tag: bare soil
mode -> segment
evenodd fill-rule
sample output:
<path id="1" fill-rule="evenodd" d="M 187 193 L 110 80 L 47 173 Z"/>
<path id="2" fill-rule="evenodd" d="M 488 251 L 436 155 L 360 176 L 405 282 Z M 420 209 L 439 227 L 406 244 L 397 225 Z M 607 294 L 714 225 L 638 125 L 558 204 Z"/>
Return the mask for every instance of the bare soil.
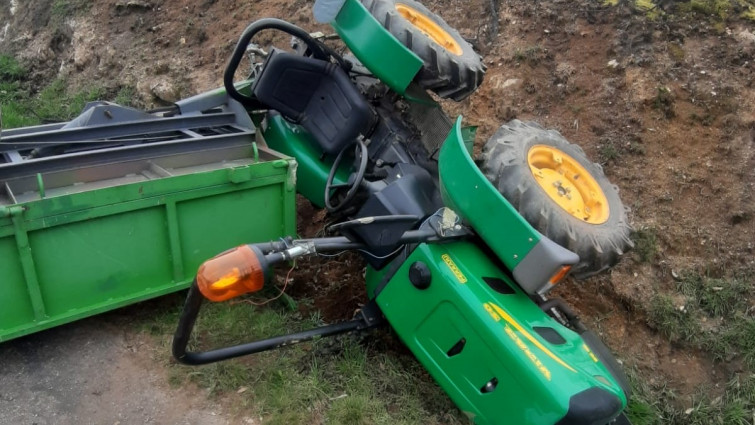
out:
<path id="1" fill-rule="evenodd" d="M 449 113 L 463 115 L 467 123 L 479 125 L 478 148 L 502 123 L 514 118 L 537 121 L 581 145 L 589 157 L 602 164 L 609 179 L 618 186 L 635 229 L 651 229 L 658 237 L 658 251 L 648 262 L 631 253 L 611 272 L 583 282 L 567 282 L 557 292 L 580 311 L 623 361 L 652 382 L 663 382 L 683 397 L 691 395 L 702 383 L 722 383 L 742 365 L 714 362 L 709 355 L 670 343 L 647 324 L 647 306 L 655 292 L 675 288 L 674 276 L 689 270 L 715 277 L 746 276 L 751 280 L 755 270 L 755 86 L 755 39 L 751 23 L 734 19 L 726 25 L 707 24 L 705 19 L 651 19 L 623 3 L 614 8 L 590 1 L 469 1 L 433 0 L 425 2 L 475 44 L 488 66 L 485 82 L 476 94 L 460 104 L 447 104 Z M 97 0 L 73 16 L 55 16 L 54 0 L 35 0 L 1 5 L 0 51 L 18 54 L 40 86 L 58 76 L 67 78 L 74 90 L 96 82 L 114 93 L 124 86 L 136 87 L 137 102 L 147 107 L 162 104 L 221 85 L 222 70 L 241 30 L 255 18 L 280 17 L 310 30 L 329 30 L 314 24 L 309 0 L 205 0 L 149 1 Z M 344 257 L 337 261 L 323 261 L 295 270 L 293 294 L 312 298 L 326 319 L 348 318 L 362 300 L 362 264 L 357 257 Z M 112 383 L 84 391 L 81 383 L 71 382 L 76 391 L 42 396 L 62 404 L 88 391 L 139 393 L 139 388 L 97 371 L 85 385 L 107 378 Z M 317 234 L 328 217 L 300 201 L 300 234 Z M 125 375 L 144 375 L 143 363 L 119 363 Z M 92 335 L 78 337 L 85 346 L 108 332 L 92 327 Z M 26 357 L 22 344 L 10 349 L 10 356 Z M 122 335 L 110 344 L 128 344 L 133 335 Z M 139 381 L 161 389 L 157 378 Z M 96 407 L 79 406 L 88 414 L 96 415 Z M 273 39 L 265 34 L 257 41 L 263 45 Z M 3 371 L 2 376 L 17 376 L 25 372 Z M 178 397 L 173 403 L 193 407 Z M 33 344 L 48 344 L 43 336 Z M 37 405 L 50 404 L 37 398 Z M 178 414 L 193 414 L 180 408 Z"/>
<path id="2" fill-rule="evenodd" d="M 160 306 L 155 302 L 146 306 L 132 307 L 41 332 L 0 345 L 0 377 L 0 424 L 41 425 L 116 424 L 120 425 L 139 424 L 170 425 L 187 424 L 226 425 L 240 423 L 254 423 L 251 419 L 231 415 L 229 410 L 212 402 L 196 387 L 173 388 L 169 386 L 167 373 L 164 364 L 154 359 L 165 357 L 155 353 L 155 340 L 147 335 L 134 331 L 131 314 L 156 314 Z"/>

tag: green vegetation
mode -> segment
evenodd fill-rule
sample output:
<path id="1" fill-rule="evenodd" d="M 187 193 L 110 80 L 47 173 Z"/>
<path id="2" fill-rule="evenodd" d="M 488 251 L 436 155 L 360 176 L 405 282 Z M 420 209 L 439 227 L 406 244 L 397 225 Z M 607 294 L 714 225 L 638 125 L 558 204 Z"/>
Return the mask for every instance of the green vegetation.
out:
<path id="1" fill-rule="evenodd" d="M 34 95 L 32 91 L 31 83 L 27 79 L 27 72 L 13 57 L 6 55 L 0 55 L 0 106 L 2 113 L 2 124 L 5 129 L 42 124 L 40 123 L 67 121 L 77 116 L 88 102 L 109 97 L 105 89 L 99 86 L 95 86 L 76 92 L 69 91 L 65 80 L 59 78 L 54 80 Z M 133 104 L 134 93 L 133 88 L 123 87 L 116 97 L 117 102 L 129 105 Z"/>
<path id="2" fill-rule="evenodd" d="M 747 307 L 746 298 L 749 289 L 747 284 L 743 281 L 738 279 L 717 279 L 705 277 L 698 274 L 688 273 L 679 281 L 678 287 L 679 291 L 695 303 L 705 312 L 711 317 L 717 317 L 730 318 L 736 311 L 742 311 Z"/>
<path id="3" fill-rule="evenodd" d="M 638 260 L 643 263 L 649 263 L 655 260 L 660 250 L 658 243 L 656 231 L 654 228 L 641 228 L 635 231 L 634 231 L 631 237 L 635 245 L 633 251 Z"/>
<path id="4" fill-rule="evenodd" d="M 386 350 L 386 345 L 395 344 L 392 337 L 378 330 L 366 337 L 373 343 L 357 339 L 360 335 L 320 339 L 251 356 L 200 367 L 181 366 L 168 359 L 167 337 L 175 328 L 181 306 L 178 299 L 175 305 L 143 324 L 145 330 L 159 337 L 166 345 L 159 350 L 159 356 L 169 362 L 170 383 L 178 386 L 190 381 L 206 389 L 214 397 L 234 397 L 234 404 L 248 414 L 265 417 L 265 424 L 303 424 L 308 423 L 349 424 L 459 424 L 467 421 L 412 356 Z M 235 303 L 204 304 L 190 346 L 193 350 L 243 342 L 306 329 L 322 324 L 317 316 L 303 317 L 282 301 L 263 307 L 256 307 L 243 301 Z"/>
<path id="5" fill-rule="evenodd" d="M 77 14 L 87 13 L 91 6 L 91 2 L 87 0 L 55 0 L 52 5 L 51 10 L 51 15 L 55 21 L 59 21 Z"/>
<path id="6" fill-rule="evenodd" d="M 635 394 L 628 410 L 633 424 L 638 425 L 706 425 L 753 424 L 755 408 L 755 375 L 750 371 L 755 370 L 755 319 L 751 313 L 748 300 L 751 295 L 751 289 L 745 276 L 734 278 L 716 278 L 689 271 L 681 274 L 677 282 L 677 292 L 671 295 L 660 292 L 653 296 L 646 312 L 648 323 L 675 344 L 705 351 L 715 360 L 742 365 L 741 372 L 732 373 L 731 380 L 722 393 L 720 388 L 701 388 L 691 401 L 682 399 L 669 391 L 664 384 L 643 382 L 637 379 L 637 371 L 629 371 Z"/>
<path id="7" fill-rule="evenodd" d="M 604 164 L 619 159 L 621 156 L 621 152 L 612 141 L 608 141 L 599 145 L 598 153 L 601 163 Z"/>
<path id="8" fill-rule="evenodd" d="M 524 62 L 531 66 L 535 66 L 544 60 L 548 58 L 548 53 L 546 49 L 539 44 L 538 44 L 528 46 L 523 49 L 517 48 L 514 52 L 512 58 L 515 62 L 520 63 Z"/>
<path id="9" fill-rule="evenodd" d="M 700 326 L 693 312 L 687 305 L 675 303 L 671 297 L 663 294 L 658 294 L 652 299 L 648 313 L 648 322 L 671 341 L 694 341 L 700 336 Z"/>
<path id="10" fill-rule="evenodd" d="M 753 409 L 755 409 L 755 375 L 737 375 L 728 383 L 721 396 L 715 397 L 711 396 L 712 388 L 701 388 L 693 399 L 691 405 L 683 405 L 677 396 L 661 383 L 654 387 L 632 378 L 634 394 L 627 412 L 633 425 L 747 425 L 752 424 Z"/>
<path id="11" fill-rule="evenodd" d="M 105 92 L 103 88 L 95 86 L 75 93 L 69 93 L 66 88 L 66 84 L 64 80 L 60 79 L 56 79 L 48 86 L 43 89 L 32 103 L 35 114 L 43 122 L 67 121 L 77 116 L 88 102 L 100 99 L 105 96 Z"/>

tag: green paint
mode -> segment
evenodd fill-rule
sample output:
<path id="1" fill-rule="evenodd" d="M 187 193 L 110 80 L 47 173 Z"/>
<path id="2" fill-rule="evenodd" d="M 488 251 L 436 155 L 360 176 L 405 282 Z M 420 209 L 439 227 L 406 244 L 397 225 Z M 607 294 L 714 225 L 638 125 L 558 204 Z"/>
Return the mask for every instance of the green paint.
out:
<path id="1" fill-rule="evenodd" d="M 421 244 L 409 257 L 376 298 L 380 308 L 398 335 L 462 411 L 471 416 L 476 424 L 499 424 L 505 414 L 505 422 L 514 424 L 537 423 L 555 423 L 566 414 L 571 396 L 590 388 L 598 387 L 619 398 L 623 407 L 627 403 L 622 391 L 603 364 L 594 361 L 584 349 L 582 338 L 547 315 L 522 292 L 479 247 L 469 242 L 456 242 L 451 244 L 433 245 Z M 424 290 L 416 289 L 408 279 L 409 268 L 415 261 L 428 265 L 432 275 L 431 286 Z M 533 327 L 548 327 L 557 332 L 566 342 L 559 345 L 548 343 L 535 331 Z M 513 290 L 513 294 L 500 294 L 483 281 L 482 277 L 502 279 Z M 482 393 L 480 389 L 495 376 L 499 384 L 493 392 Z M 447 354 L 462 337 L 466 342 L 461 353 L 451 356 Z M 495 311 L 506 313 L 515 324 Z M 605 377 L 605 383 L 594 376 Z"/>
<path id="2" fill-rule="evenodd" d="M 399 94 L 403 94 L 416 75 L 423 63 L 420 58 L 404 46 L 386 30 L 381 25 L 358 0 L 347 0 L 334 22 L 331 23 L 341 38 L 364 66 L 389 87 Z"/>
<path id="3" fill-rule="evenodd" d="M 5 208 L 12 217 L 0 217 L 0 270 L 4 271 L 0 287 L 0 299 L 13 300 L 0 310 L 0 342 L 132 303 L 179 290 L 187 287 L 201 262 L 233 246 L 251 242 L 272 240 L 295 233 L 295 193 L 285 187 L 294 162 L 287 159 L 262 162 L 234 168 L 232 173 L 226 168 L 68 194 L 56 192 L 48 186 L 46 198 Z"/>
<path id="4" fill-rule="evenodd" d="M 439 169 L 442 196 L 445 204 L 471 225 L 509 269 L 512 271 L 542 237 L 511 205 L 495 188 L 480 171 L 473 161 L 465 145 L 461 127 L 460 117 L 440 150 Z"/>
<path id="5" fill-rule="evenodd" d="M 178 218 L 176 204 L 175 202 L 168 202 L 165 206 L 166 210 L 167 228 L 170 246 L 170 256 L 173 267 L 173 282 L 179 282 L 185 280 L 185 269 L 184 269 L 178 224 L 179 223 Z"/>
<path id="6" fill-rule="evenodd" d="M 41 294 L 40 287 L 28 235 L 23 216 L 24 208 L 19 206 L 15 206 L 11 208 L 11 217 L 14 229 L 19 261 L 22 267 L 29 299 L 33 310 L 34 320 L 38 321 L 43 319 L 47 316 Z"/>
<path id="7" fill-rule="evenodd" d="M 299 127 L 288 122 L 281 115 L 268 115 L 263 135 L 269 147 L 280 153 L 297 159 L 296 172 L 296 190 L 318 207 L 324 207 L 324 198 L 325 186 L 334 158 L 329 156 L 323 156 L 312 136 Z M 342 166 L 337 173 L 335 179 L 336 183 L 344 183 L 348 180 L 350 161 L 342 161 Z"/>

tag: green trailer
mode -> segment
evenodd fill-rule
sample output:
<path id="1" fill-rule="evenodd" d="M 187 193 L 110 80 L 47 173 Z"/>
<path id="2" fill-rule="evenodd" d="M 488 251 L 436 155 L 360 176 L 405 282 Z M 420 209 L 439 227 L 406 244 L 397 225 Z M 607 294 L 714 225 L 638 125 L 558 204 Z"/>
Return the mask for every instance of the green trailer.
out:
<path id="1" fill-rule="evenodd" d="M 0 137 L 0 294 L 0 342 L 188 287 L 201 262 L 228 247 L 251 241 L 270 241 L 295 232 L 295 161 L 268 148 L 243 109 L 219 90 L 180 102 L 175 107 L 150 114 L 104 102 L 90 104 L 80 116 L 71 122 L 3 131 Z"/>

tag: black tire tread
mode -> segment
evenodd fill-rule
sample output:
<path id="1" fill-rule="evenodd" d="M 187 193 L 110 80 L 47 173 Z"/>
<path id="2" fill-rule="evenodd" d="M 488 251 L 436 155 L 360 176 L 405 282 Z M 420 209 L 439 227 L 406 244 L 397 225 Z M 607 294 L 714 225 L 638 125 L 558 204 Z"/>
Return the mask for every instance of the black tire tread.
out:
<path id="1" fill-rule="evenodd" d="M 401 3 L 413 8 L 430 17 L 439 25 L 445 29 L 462 47 L 463 52 L 461 56 L 454 55 L 433 41 L 401 16 L 397 11 L 395 7 L 397 0 L 361 0 L 362 3 L 386 30 L 387 30 L 400 42 L 423 60 L 424 64 L 415 78 L 416 83 L 424 88 L 432 91 L 442 98 L 447 98 L 457 101 L 463 100 L 476 90 L 482 82 L 485 71 L 481 58 L 467 41 L 463 39 L 459 33 L 439 17 L 431 12 L 420 3 L 413 0 L 400 0 Z"/>
<path id="2" fill-rule="evenodd" d="M 586 278 L 604 271 L 616 264 L 622 255 L 634 246 L 630 238 L 631 228 L 628 223 L 627 212 L 618 195 L 618 187 L 609 182 L 600 165 L 589 161 L 580 147 L 570 143 L 555 130 L 546 130 L 536 123 L 513 120 L 500 128 L 485 144 L 482 151 L 481 168 L 485 175 L 499 191 L 529 223 L 544 235 L 560 245 L 578 254 L 581 260 L 572 269 L 572 276 L 578 279 Z M 588 171 L 603 189 L 609 204 L 609 218 L 605 223 L 596 225 L 583 222 L 570 215 L 549 198 L 535 180 L 528 166 L 526 157 L 529 149 L 534 144 L 545 144 L 558 148 L 574 158 Z"/>

